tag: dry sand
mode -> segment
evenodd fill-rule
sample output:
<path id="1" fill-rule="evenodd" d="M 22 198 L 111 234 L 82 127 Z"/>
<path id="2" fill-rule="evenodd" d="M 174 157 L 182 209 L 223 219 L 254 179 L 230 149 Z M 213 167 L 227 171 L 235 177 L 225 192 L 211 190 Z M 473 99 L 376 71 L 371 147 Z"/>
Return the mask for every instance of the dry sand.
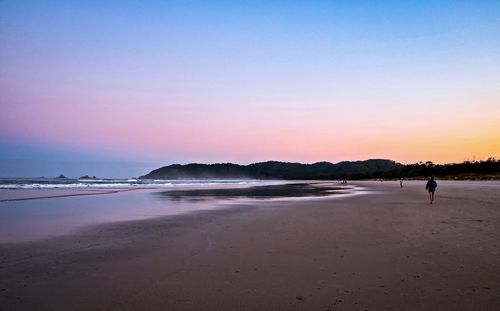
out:
<path id="1" fill-rule="evenodd" d="M 500 184 L 493 182 L 439 182 L 435 205 L 428 204 L 423 182 L 407 182 L 402 190 L 398 181 L 356 183 L 374 191 L 361 196 L 285 202 L 265 202 L 237 206 L 228 209 L 94 227 L 78 234 L 34 243 L 0 245 L 0 310 L 500 310 Z"/>

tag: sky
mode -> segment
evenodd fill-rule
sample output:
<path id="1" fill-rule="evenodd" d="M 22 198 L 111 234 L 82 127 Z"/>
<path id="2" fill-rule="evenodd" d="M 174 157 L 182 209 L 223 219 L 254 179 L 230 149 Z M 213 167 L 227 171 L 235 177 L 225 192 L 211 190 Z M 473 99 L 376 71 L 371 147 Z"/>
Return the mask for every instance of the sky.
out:
<path id="1" fill-rule="evenodd" d="M 160 166 L 176 163 L 249 163 L 271 160 L 311 163 L 319 161 L 333 162 L 382 158 L 404 163 L 423 161 L 444 163 L 500 157 L 500 1 L 131 1 L 2 1 L 0 5 L 0 176 L 55 176 L 61 173 L 76 177 L 86 174 L 107 177 L 129 177 L 141 175 Z"/>

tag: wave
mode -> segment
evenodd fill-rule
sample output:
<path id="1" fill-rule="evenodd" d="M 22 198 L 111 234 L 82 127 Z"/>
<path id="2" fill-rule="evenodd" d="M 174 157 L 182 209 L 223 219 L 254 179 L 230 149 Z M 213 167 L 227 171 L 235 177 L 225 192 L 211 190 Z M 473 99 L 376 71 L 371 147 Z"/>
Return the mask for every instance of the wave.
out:
<path id="1" fill-rule="evenodd" d="M 40 189 L 63 188 L 67 189 L 78 188 L 135 188 L 139 187 L 144 188 L 156 188 L 182 186 L 206 186 L 229 185 L 247 185 L 276 183 L 278 181 L 269 181 L 241 179 L 229 180 L 160 180 L 124 179 L 81 179 L 59 178 L 0 178 L 0 189 Z"/>

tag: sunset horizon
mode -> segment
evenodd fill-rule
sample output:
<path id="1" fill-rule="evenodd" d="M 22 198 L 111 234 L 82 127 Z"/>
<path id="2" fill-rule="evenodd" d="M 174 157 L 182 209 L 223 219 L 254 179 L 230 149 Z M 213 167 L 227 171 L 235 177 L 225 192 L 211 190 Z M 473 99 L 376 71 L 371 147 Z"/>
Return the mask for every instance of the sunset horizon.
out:
<path id="1" fill-rule="evenodd" d="M 493 2 L 423 3 L 330 3 L 270 2 L 266 3 L 222 2 L 169 3 L 165 2 L 86 4 L 55 1 L 39 2 L 4 1 L 0 5 L 1 18 L 0 77 L 0 176 L 29 174 L 28 166 L 38 175 L 46 168 L 64 170 L 62 163 L 70 162 L 74 168 L 82 163 L 82 174 L 93 168 L 96 174 L 122 176 L 140 174 L 145 167 L 177 163 L 207 163 L 230 162 L 244 164 L 270 160 L 310 163 L 321 161 L 336 162 L 383 158 L 407 164 L 419 162 L 451 163 L 500 157 L 500 57 L 498 5 Z M 127 172 L 103 167 L 110 162 L 129 163 Z"/>

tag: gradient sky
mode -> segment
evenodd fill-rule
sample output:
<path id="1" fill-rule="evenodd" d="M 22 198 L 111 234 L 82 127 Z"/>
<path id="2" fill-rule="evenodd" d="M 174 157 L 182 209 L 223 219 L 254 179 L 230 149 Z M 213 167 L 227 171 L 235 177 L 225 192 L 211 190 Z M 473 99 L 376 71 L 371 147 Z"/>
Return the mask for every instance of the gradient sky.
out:
<path id="1" fill-rule="evenodd" d="M 114 177 L 136 176 L 162 165 L 193 162 L 234 162 L 243 164 L 268 160 L 307 162 L 386 158 L 406 163 L 430 160 L 439 163 L 500 157 L 500 1 L 40 1 L 3 1 L 0 6 L 0 176 L 53 176 L 62 172 L 74 176 L 86 174 Z"/>

